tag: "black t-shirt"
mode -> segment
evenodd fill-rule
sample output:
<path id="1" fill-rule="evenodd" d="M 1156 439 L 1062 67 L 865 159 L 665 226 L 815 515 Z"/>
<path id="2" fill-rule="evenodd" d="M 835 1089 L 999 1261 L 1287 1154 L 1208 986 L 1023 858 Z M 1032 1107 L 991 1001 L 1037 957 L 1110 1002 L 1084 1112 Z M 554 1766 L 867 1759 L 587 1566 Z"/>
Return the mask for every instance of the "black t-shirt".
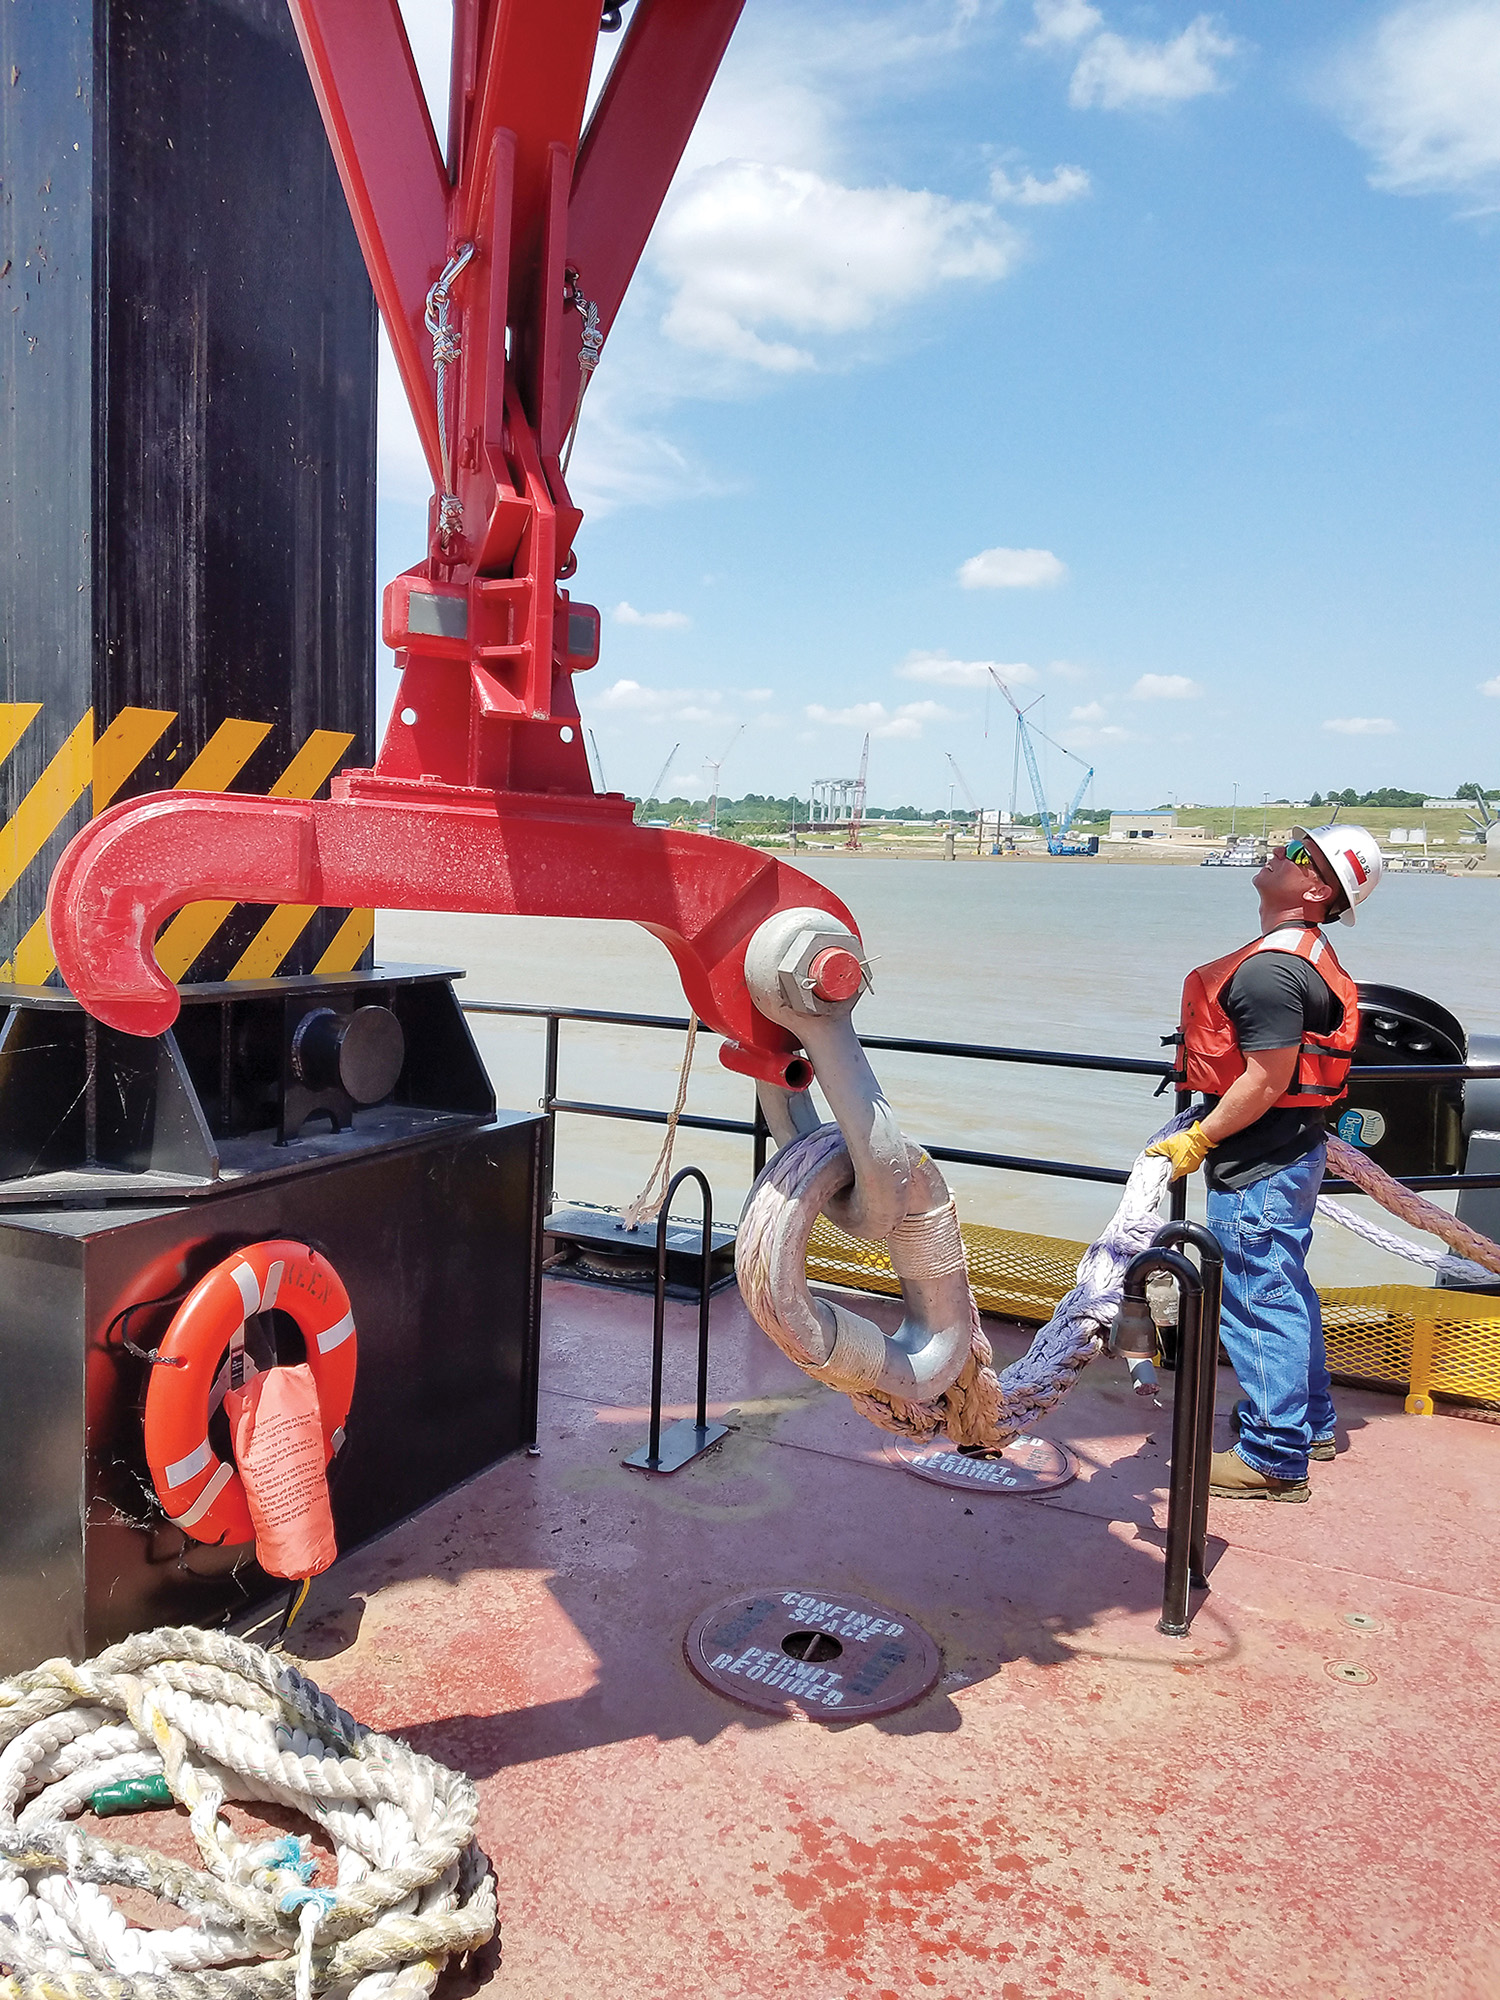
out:
<path id="1" fill-rule="evenodd" d="M 1238 967 L 1221 999 L 1242 1053 L 1283 1049 L 1299 1045 L 1305 1033 L 1328 1034 L 1339 1024 L 1342 1008 L 1326 982 L 1310 963 L 1285 951 L 1254 954 Z M 1324 1108 L 1274 1107 L 1251 1125 L 1221 1142 L 1206 1158 L 1208 1185 L 1230 1190 L 1246 1187 L 1304 1156 L 1322 1141 L 1327 1124 Z M 1209 1109 L 1220 1100 L 1212 1096 L 1205 1101 Z"/>

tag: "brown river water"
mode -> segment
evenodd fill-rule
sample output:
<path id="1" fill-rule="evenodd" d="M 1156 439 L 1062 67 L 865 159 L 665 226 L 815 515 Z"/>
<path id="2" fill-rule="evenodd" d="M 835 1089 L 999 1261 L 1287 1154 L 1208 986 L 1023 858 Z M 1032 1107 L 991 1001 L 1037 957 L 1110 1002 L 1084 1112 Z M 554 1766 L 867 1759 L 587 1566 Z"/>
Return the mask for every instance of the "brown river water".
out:
<path id="1" fill-rule="evenodd" d="M 1177 866 L 812 856 L 800 864 L 851 907 L 871 955 L 874 984 L 855 1017 L 865 1033 L 1152 1057 L 1173 1021 L 1184 971 L 1240 944 L 1259 927 L 1250 871 Z M 1124 1167 L 1168 1113 L 1169 1099 L 1153 1100 L 1154 1080 L 877 1053 L 871 1058 L 909 1133 L 931 1143 Z M 563 920 L 382 912 L 376 934 L 380 959 L 463 967 L 460 997 L 681 1015 L 686 1007 L 667 951 L 638 927 Z M 1500 878 L 1389 876 L 1353 928 L 1333 927 L 1338 952 L 1353 977 L 1412 988 L 1443 1004 L 1472 1032 L 1500 1033 Z M 558 1092 L 568 1099 L 666 1108 L 674 1100 L 683 1042 L 676 1034 L 564 1023 Z M 1117 1196 L 1113 1187 L 954 1166 L 947 1170 L 964 1219 L 1087 1241 L 1107 1222 Z M 567 1115 L 559 1118 L 556 1181 L 559 1197 L 623 1207 L 651 1172 L 662 1128 Z M 471 1023 L 503 1106 L 533 1107 L 542 1088 L 542 1024 L 475 1018 Z M 1320 1225 L 1311 1268 L 1321 1284 L 1426 1283 L 1419 1268 Z M 674 1164 L 702 1166 L 713 1182 L 718 1219 L 733 1221 L 750 1182 L 750 1141 L 733 1136 L 682 1131 Z M 716 1037 L 700 1036 L 686 1108 L 694 1112 L 749 1119 L 753 1086 L 718 1064 Z M 1190 1211 L 1201 1213 L 1201 1179 Z"/>

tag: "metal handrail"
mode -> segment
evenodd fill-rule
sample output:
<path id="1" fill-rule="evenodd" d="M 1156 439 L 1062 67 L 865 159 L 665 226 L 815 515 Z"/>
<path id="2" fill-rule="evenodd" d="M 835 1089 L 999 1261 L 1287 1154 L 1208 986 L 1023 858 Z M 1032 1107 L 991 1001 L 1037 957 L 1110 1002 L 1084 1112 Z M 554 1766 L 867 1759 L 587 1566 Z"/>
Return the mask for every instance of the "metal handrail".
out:
<path id="1" fill-rule="evenodd" d="M 557 1094 L 559 1027 L 563 1020 L 686 1033 L 689 1017 L 518 1003 L 462 1000 L 465 1014 L 538 1019 L 547 1023 L 544 1090 L 540 1104 L 551 1129 L 557 1112 L 661 1125 L 669 1123 L 668 1112 L 560 1098 Z M 1170 1079 L 1175 1065 L 1163 1060 L 862 1034 L 861 1046 L 879 1051 L 1124 1074 Z M 929 1144 L 925 1149 L 939 1162 L 1123 1186 L 1129 1171 L 1078 1162 Z M 1359 1078 L 1372 1081 L 1443 1081 L 1496 1076 L 1494 1065 L 1360 1065 Z M 765 1165 L 769 1135 L 757 1104 L 752 1121 L 683 1113 L 676 1120 L 682 1127 L 753 1139 L 754 1171 L 757 1176 Z M 1500 1173 L 1401 1176 L 1400 1185 L 1418 1191 L 1500 1187 Z M 1327 1193 L 1359 1192 L 1352 1181 L 1330 1177 L 1321 1184 Z M 1185 1183 L 1177 1182 L 1172 1189 L 1175 1212 L 1185 1196 Z M 553 1145 L 549 1135 L 546 1186 L 550 1188 Z M 1178 1092 L 1179 1109 L 1188 1101 L 1185 1093 Z"/>

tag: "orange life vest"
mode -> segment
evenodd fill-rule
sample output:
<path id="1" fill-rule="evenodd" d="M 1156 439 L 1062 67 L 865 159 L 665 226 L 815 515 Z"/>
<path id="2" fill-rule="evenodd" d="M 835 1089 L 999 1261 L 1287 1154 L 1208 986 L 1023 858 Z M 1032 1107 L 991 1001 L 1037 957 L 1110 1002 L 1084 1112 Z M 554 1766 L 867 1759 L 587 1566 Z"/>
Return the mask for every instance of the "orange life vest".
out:
<path id="1" fill-rule="evenodd" d="M 1231 1023 L 1221 999 L 1238 967 L 1258 951 L 1279 951 L 1302 958 L 1322 975 L 1343 1012 L 1337 1026 L 1328 1034 L 1304 1033 L 1292 1082 L 1273 1107 L 1317 1108 L 1330 1106 L 1342 1098 L 1359 1030 L 1358 989 L 1338 961 L 1331 945 L 1317 927 L 1296 925 L 1275 930 L 1189 973 L 1183 989 L 1178 1081 L 1189 1088 L 1220 1097 L 1247 1068 Z"/>

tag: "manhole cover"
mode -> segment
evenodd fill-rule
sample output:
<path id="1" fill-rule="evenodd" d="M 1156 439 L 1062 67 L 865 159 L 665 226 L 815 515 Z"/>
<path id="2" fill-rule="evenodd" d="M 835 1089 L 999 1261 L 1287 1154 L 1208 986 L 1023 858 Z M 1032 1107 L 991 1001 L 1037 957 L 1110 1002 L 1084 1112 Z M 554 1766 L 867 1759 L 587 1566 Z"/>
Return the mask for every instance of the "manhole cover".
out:
<path id="1" fill-rule="evenodd" d="M 1355 1630 L 1374 1633 L 1382 1632 L 1384 1628 L 1380 1620 L 1372 1614 L 1361 1612 L 1349 1612 L 1343 1615 L 1345 1624 Z"/>
<path id="2" fill-rule="evenodd" d="M 1077 1476 L 1080 1462 L 1065 1447 L 1043 1438 L 1021 1437 L 994 1453 L 961 1451 L 948 1443 L 920 1445 L 892 1441 L 886 1447 L 887 1458 L 926 1480 L 953 1489 L 1026 1497 L 1059 1488 Z"/>
<path id="3" fill-rule="evenodd" d="M 683 1646 L 693 1673 L 717 1692 L 757 1709 L 780 1714 L 794 1707 L 816 1720 L 860 1719 L 886 1714 L 919 1700 L 933 1688 L 942 1664 L 938 1648 L 927 1633 L 906 1619 L 858 1596 L 833 1597 L 805 1589 L 770 1589 L 739 1595 L 702 1614 L 691 1626 Z"/>
<path id="4" fill-rule="evenodd" d="M 1377 1676 L 1367 1668 L 1351 1662 L 1327 1662 L 1324 1670 L 1332 1679 L 1346 1684 L 1362 1686 L 1375 1682 Z"/>

